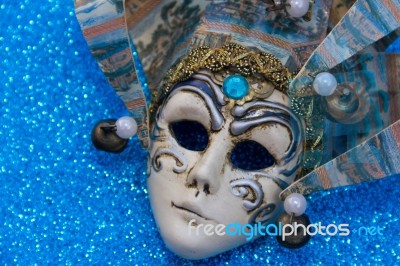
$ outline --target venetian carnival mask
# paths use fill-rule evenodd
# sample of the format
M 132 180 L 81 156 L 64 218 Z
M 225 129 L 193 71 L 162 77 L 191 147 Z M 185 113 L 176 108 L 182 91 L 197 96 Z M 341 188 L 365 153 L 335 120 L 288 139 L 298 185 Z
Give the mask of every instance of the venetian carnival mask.
M 295 192 L 306 195 L 317 191 L 381 178 L 400 171 L 391 157 L 381 154 L 386 149 L 377 149 L 394 141 L 388 137 L 395 130 L 392 123 L 400 118 L 397 108 L 400 104 L 397 82 L 385 75 L 400 65 L 398 57 L 385 55 L 382 50 L 387 48 L 387 42 L 400 35 L 399 22 L 394 16 L 382 23 L 382 14 L 396 14 L 400 5 L 372 0 L 357 1 L 348 12 L 330 9 L 342 1 L 281 1 L 201 1 L 195 4 L 190 1 L 149 1 L 138 6 L 136 1 L 109 1 L 95 0 L 81 3 L 76 0 L 77 14 L 90 47 L 104 73 L 138 124 L 138 135 L 143 147 L 149 151 L 147 184 L 154 216 L 162 238 L 169 249 L 183 258 L 200 259 L 209 257 L 249 242 L 248 234 L 221 234 L 228 225 L 273 224 L 285 208 L 290 223 L 302 215 L 288 210 L 285 199 Z M 97 126 L 95 133 L 105 139 L 104 143 L 118 143 L 120 148 L 127 144 L 120 139 L 131 129 L 121 120 L 115 125 Z M 142 55 L 144 72 L 136 71 L 132 55 Z M 356 22 L 368 26 L 364 33 L 355 29 Z M 136 74 L 147 77 L 140 87 Z M 355 1 L 346 1 L 348 9 Z M 141 65 L 136 56 L 136 69 Z M 147 89 L 148 85 L 152 94 L 151 100 Z
M 241 46 L 230 44 L 221 49 L 193 51 L 190 56 L 199 54 L 217 57 L 225 53 L 238 60 L 227 60 L 231 63 L 215 72 L 208 70 L 203 66 L 192 67 L 200 70 L 187 80 L 173 85 L 157 113 L 149 164 L 150 171 L 148 184 L 152 206 L 162 237 L 171 250 L 183 257 L 194 259 L 207 257 L 246 243 L 246 236 L 208 235 L 200 228 L 209 224 L 214 225 L 269 223 L 282 211 L 282 202 L 279 198 L 279 193 L 293 181 L 299 169 L 302 149 L 302 124 L 289 108 L 288 97 L 283 89 L 290 73 L 271 55 L 248 51 Z M 256 58 L 265 62 L 268 67 L 279 69 L 279 76 L 273 80 L 271 74 L 251 73 L 247 78 L 241 75 L 239 70 L 232 67 L 246 62 L 250 58 Z M 267 81 L 266 75 L 272 79 Z M 189 57 L 184 63 L 190 61 Z

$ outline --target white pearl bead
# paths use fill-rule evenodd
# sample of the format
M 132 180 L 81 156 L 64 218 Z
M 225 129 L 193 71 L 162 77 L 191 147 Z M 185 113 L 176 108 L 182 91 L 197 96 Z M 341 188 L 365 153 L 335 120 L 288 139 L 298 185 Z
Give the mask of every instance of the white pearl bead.
M 124 139 L 128 139 L 136 134 L 137 130 L 137 124 L 135 120 L 131 117 L 127 116 L 125 116 L 118 119 L 115 124 L 117 129 L 116 132 L 116 133 L 119 137 Z
M 288 6 L 287 5 L 286 10 L 290 16 L 295 17 L 302 17 L 308 12 L 309 8 L 309 0 L 288 0 L 286 4 L 290 4 L 290 6 Z
M 336 79 L 331 73 L 327 72 L 322 72 L 317 75 L 314 80 L 313 85 L 314 90 L 320 95 L 323 96 L 329 96 L 333 94 L 337 87 L 337 81 Z
M 306 200 L 302 194 L 296 193 L 292 193 L 285 199 L 284 204 L 284 208 L 287 213 L 290 214 L 294 213 L 296 215 L 294 216 L 299 216 L 303 214 L 305 212 L 307 205 L 307 204 Z

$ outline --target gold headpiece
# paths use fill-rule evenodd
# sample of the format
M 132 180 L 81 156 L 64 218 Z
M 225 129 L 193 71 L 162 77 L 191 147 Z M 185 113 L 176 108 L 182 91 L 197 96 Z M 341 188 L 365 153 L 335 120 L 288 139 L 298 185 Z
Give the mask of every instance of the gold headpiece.
M 167 73 L 159 94 L 153 94 L 155 104 L 151 108 L 152 113 L 155 111 L 174 85 L 185 80 L 189 79 L 192 75 L 201 70 L 209 70 L 215 73 L 225 69 L 230 69 L 246 77 L 255 76 L 268 81 L 278 90 L 286 94 L 287 92 L 289 81 L 293 78 L 293 74 L 283 65 L 278 58 L 271 54 L 247 49 L 240 45 L 233 43 L 229 43 L 219 48 L 199 47 L 191 51 L 186 57 L 182 59 L 173 67 Z

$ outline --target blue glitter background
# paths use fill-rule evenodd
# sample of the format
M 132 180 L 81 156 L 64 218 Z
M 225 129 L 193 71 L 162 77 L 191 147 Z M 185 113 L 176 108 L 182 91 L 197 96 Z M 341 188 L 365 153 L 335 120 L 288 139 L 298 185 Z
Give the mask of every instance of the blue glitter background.
M 313 237 L 308 245 L 298 250 L 290 250 L 279 246 L 273 237 L 265 237 L 211 259 L 193 262 L 179 258 L 166 249 L 157 230 L 151 211 L 146 186 L 146 154 L 140 147 L 137 139 L 131 140 L 127 149 L 122 154 L 111 154 L 95 150 L 90 142 L 90 134 L 93 124 L 100 119 L 121 117 L 127 113 L 122 103 L 108 84 L 88 50 L 73 11 L 73 1 L 50 0 L 32 1 L 0 0 L 0 7 L 0 69 L 1 121 L 0 142 L 2 146 L 0 161 L 0 264 L 119 264 L 140 265 L 167 264 L 191 265 L 195 264 L 256 265 L 283 265 L 294 263 L 301 265 L 321 265 L 346 264 L 369 265 L 383 264 L 388 265 L 400 264 L 400 214 L 399 205 L 400 189 L 398 176 L 376 182 L 314 195 L 310 197 L 307 213 L 313 222 L 330 223 L 348 223 L 352 232 L 348 237 Z M 362 226 L 371 227 L 382 226 L 384 235 L 360 235 L 354 231 Z M 400 44 L 391 49 L 400 50 Z

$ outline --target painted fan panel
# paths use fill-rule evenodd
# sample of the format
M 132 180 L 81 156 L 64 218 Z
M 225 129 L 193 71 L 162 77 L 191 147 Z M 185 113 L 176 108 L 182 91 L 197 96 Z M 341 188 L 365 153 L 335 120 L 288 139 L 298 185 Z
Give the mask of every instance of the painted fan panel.
M 293 107 L 306 121 L 308 128 L 307 140 L 315 149 L 305 156 L 313 159 L 308 160 L 310 170 L 322 163 L 326 163 L 298 181 L 282 193 L 283 198 L 291 192 L 300 191 L 307 194 L 315 191 L 362 182 L 393 175 L 399 173 L 398 165 L 399 131 L 398 123 L 400 116 L 400 84 L 399 79 L 400 55 L 387 53 L 388 47 L 399 37 L 400 1 L 357 1 L 354 5 L 316 50 L 292 82 L 290 89 Z M 316 74 L 327 70 L 334 75 L 338 82 L 338 87 L 333 95 L 326 97 L 318 95 L 311 85 Z

